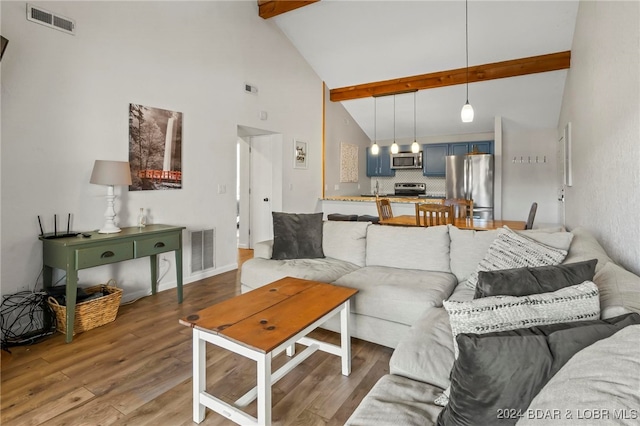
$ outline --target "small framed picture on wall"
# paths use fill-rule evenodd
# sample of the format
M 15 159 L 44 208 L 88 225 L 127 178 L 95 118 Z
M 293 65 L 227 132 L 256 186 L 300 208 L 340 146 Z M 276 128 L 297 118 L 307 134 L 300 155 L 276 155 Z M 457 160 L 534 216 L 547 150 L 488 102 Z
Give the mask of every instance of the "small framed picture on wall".
M 298 169 L 308 169 L 308 142 L 294 139 L 294 157 L 293 168 Z

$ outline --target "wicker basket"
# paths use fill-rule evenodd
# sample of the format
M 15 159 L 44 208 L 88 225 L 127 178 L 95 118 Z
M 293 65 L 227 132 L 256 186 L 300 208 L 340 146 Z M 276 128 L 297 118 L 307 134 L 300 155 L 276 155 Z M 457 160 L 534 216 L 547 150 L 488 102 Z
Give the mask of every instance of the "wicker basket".
M 90 287 L 84 288 L 85 293 L 91 293 L 104 292 L 110 294 L 99 298 L 76 304 L 74 326 L 73 334 L 84 332 L 106 324 L 115 320 L 119 307 L 123 290 L 116 287 L 116 282 L 112 279 L 108 283 Z M 48 303 L 55 313 L 57 321 L 57 330 L 66 335 L 66 315 L 67 311 L 66 307 L 59 304 L 53 297 L 48 297 Z

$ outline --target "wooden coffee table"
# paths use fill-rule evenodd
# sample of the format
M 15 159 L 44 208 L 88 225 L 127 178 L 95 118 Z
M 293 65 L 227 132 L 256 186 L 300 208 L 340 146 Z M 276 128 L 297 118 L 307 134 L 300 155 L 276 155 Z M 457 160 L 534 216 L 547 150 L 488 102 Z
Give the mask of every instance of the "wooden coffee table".
M 320 350 L 342 357 L 342 375 L 349 376 L 351 369 L 351 350 L 349 325 L 350 299 L 358 290 L 307 280 L 287 277 L 270 284 L 212 306 L 181 319 L 180 323 L 193 328 L 193 419 L 197 424 L 204 420 L 206 406 L 237 423 L 243 425 L 271 425 L 271 386 L 286 374 L 316 351 Z M 257 386 L 240 398 L 232 405 L 206 393 L 206 341 L 257 362 Z M 313 330 L 340 312 L 341 345 L 339 346 L 305 337 Z M 272 374 L 271 369 L 271 358 L 285 350 L 288 356 L 294 356 L 295 342 L 308 347 Z M 239 408 L 246 406 L 257 398 L 257 419 L 247 414 Z

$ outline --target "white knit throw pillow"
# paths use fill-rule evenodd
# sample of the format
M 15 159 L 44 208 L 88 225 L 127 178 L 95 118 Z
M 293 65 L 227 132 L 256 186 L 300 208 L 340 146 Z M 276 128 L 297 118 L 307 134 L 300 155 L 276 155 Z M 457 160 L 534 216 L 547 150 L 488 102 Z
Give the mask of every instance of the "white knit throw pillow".
M 567 251 L 549 246 L 517 233 L 506 227 L 498 229 L 498 235 L 489 248 L 485 256 L 478 264 L 475 271 L 470 275 L 466 283 L 469 288 L 475 289 L 478 279 L 478 272 L 525 267 L 534 267 L 560 264 L 567 255 Z

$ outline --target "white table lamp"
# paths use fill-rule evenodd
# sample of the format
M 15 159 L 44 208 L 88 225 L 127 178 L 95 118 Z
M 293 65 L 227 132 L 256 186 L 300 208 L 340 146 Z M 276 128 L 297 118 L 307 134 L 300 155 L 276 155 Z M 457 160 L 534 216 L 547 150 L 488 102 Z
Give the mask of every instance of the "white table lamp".
M 107 194 L 107 209 L 105 213 L 105 225 L 97 232 L 106 234 L 119 232 L 122 230 L 116 226 L 115 221 L 116 213 L 114 207 L 114 199 L 115 201 L 114 188 L 115 185 L 132 185 L 129 162 L 123 161 L 95 160 L 90 182 L 93 184 L 105 185 L 108 187 Z

